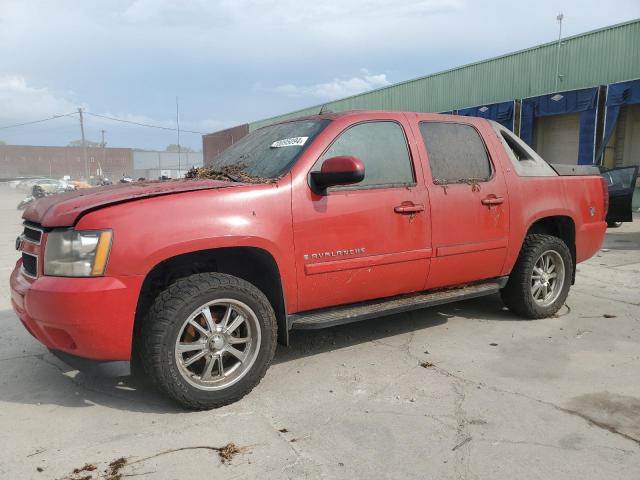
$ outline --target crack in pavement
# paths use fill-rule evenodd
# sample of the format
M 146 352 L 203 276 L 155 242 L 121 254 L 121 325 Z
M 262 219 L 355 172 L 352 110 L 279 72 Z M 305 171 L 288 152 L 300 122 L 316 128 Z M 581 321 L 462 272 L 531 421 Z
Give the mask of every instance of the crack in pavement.
M 7 361 L 16 360 L 21 359 L 35 357 L 35 358 L 39 358 L 44 354 L 27 354 L 25 355 L 20 355 L 11 357 L 1 358 L 0 357 L 0 362 Z
M 433 420 L 447 429 L 457 431 L 457 426 L 454 426 L 442 420 L 442 418 L 451 418 L 455 419 L 452 415 L 448 415 L 444 414 L 438 415 L 427 414 L 422 412 L 410 413 L 412 412 L 403 412 L 383 410 L 378 410 L 370 408 L 366 410 L 368 415 L 383 415 L 403 417 L 428 418 Z M 361 413 L 360 410 L 351 409 L 356 413 Z M 361 408 L 359 404 L 358 403 L 358 407 Z
M 452 449 L 455 453 L 456 464 L 455 468 L 458 473 L 458 478 L 467 479 L 470 473 L 470 447 L 468 444 L 471 438 L 468 433 L 466 426 L 468 422 L 466 412 L 463 407 L 464 402 L 466 398 L 466 393 L 464 387 L 464 382 L 460 380 L 453 382 L 452 388 L 456 396 L 456 400 L 454 406 L 454 414 L 457 421 L 456 434 L 456 441 L 455 445 Z M 462 470 L 458 471 L 459 466 Z
M 614 427 L 603 422 L 598 421 L 581 412 L 561 407 L 551 403 L 541 401 L 539 402 L 545 403 L 552 406 L 562 412 L 579 417 L 586 421 L 592 425 L 610 432 L 611 433 L 621 436 L 633 442 L 640 447 L 640 440 L 630 435 L 620 431 Z
M 478 442 L 501 443 L 515 445 L 528 445 L 548 448 L 557 449 L 565 452 L 568 450 L 580 450 L 578 449 L 569 449 L 558 445 L 522 440 L 514 440 L 496 439 L 484 437 L 476 438 Z M 615 447 L 600 445 L 594 445 L 593 447 L 587 446 L 581 448 L 592 449 L 601 449 L 599 448 L 620 452 L 624 454 L 635 454 L 636 452 L 632 450 L 628 450 Z
M 503 393 L 521 397 L 552 408 L 558 411 L 578 417 L 584 420 L 589 424 L 605 430 L 609 432 L 620 436 L 640 446 L 640 440 L 632 436 L 618 430 L 614 427 L 605 423 L 596 420 L 578 411 L 565 408 L 548 401 L 535 398 L 522 393 L 501 389 L 497 387 L 480 382 L 476 382 L 454 374 L 438 366 L 435 366 L 430 369 L 448 376 L 470 384 L 487 388 L 497 393 Z
M 581 412 L 562 407 L 551 402 L 532 397 L 522 393 L 506 390 L 484 383 L 471 380 L 452 373 L 437 365 L 433 365 L 429 370 L 435 371 L 441 374 L 475 386 L 485 387 L 497 393 L 508 394 L 521 397 L 529 400 L 552 408 L 560 412 L 581 418 L 589 424 L 596 427 L 622 437 L 640 446 L 640 439 L 634 437 L 619 430 L 612 426 L 594 419 Z M 385 345 L 391 348 L 399 349 L 410 358 L 419 362 L 423 360 L 410 352 L 410 345 L 415 335 L 410 335 L 409 341 L 397 346 Z M 375 393 L 370 397 L 372 398 L 385 390 L 388 386 Z M 412 370 L 410 368 L 405 374 Z
M 294 446 L 294 442 L 286 439 L 281 431 L 282 426 L 279 428 L 273 424 L 270 418 L 265 413 L 259 412 L 260 415 L 264 418 L 266 422 L 274 431 L 278 437 L 282 439 L 293 453 L 295 457 L 294 461 L 282 466 L 281 471 L 284 473 L 286 469 L 291 469 L 297 465 L 301 460 L 308 461 L 323 470 L 327 465 L 319 463 L 312 458 L 305 454 L 299 449 Z M 302 438 L 311 438 L 307 436 Z
M 575 292 L 576 292 L 593 297 L 609 301 L 613 300 L 609 297 L 607 297 L 599 295 L 594 294 L 592 291 L 583 290 L 579 287 L 573 287 L 573 288 Z M 640 303 L 630 302 L 622 300 L 616 297 L 615 301 L 621 303 L 628 305 L 635 306 L 640 306 Z

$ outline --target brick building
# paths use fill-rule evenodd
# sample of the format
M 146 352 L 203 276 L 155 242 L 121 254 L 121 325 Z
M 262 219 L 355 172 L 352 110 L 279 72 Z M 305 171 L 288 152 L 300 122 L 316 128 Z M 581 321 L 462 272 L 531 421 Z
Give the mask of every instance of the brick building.
M 0 145 L 0 178 L 11 178 L 25 176 L 40 176 L 54 178 L 61 178 L 66 175 L 74 179 L 85 179 L 85 165 L 82 147 L 33 146 L 15 145 Z M 132 150 L 128 148 L 113 148 L 87 147 L 87 167 L 90 177 L 101 176 L 113 179 L 120 179 L 123 174 L 129 176 L 133 175 L 133 159 Z
M 244 124 L 235 127 L 209 134 L 203 136 L 203 149 L 204 165 L 210 165 L 213 159 L 220 153 L 249 133 L 249 124 Z

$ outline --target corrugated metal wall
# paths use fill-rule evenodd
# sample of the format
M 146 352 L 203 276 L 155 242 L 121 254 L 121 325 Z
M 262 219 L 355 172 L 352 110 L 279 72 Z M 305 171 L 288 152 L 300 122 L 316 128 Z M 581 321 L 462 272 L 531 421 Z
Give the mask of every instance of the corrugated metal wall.
M 555 82 L 557 42 L 551 42 L 539 46 L 420 78 L 324 104 L 329 110 L 338 111 L 365 109 L 436 112 L 534 96 L 555 91 Z M 563 91 L 611 83 L 640 77 L 640 19 L 563 39 L 560 52 L 560 73 L 563 79 L 558 84 L 557 91 Z M 248 124 L 250 131 L 265 125 L 288 118 L 319 113 L 320 105 Z
M 179 155 L 177 152 L 155 151 L 140 151 L 133 151 L 133 164 L 134 166 L 133 177 L 154 180 L 164 175 L 170 178 L 181 178 L 190 168 L 203 166 L 203 156 L 202 152 L 181 152 Z
M 181 152 L 179 155 L 177 152 L 155 151 L 147 151 L 135 150 L 133 153 L 133 166 L 134 170 L 138 170 L 155 169 L 159 170 L 174 169 L 183 169 L 187 170 L 192 167 L 199 167 L 203 166 L 203 152 Z

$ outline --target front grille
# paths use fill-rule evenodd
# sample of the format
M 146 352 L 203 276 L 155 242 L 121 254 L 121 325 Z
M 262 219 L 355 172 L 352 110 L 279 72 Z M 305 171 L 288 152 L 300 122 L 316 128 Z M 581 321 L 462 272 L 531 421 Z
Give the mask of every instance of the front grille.
M 40 244 L 41 239 L 43 231 L 39 227 L 25 223 L 24 225 L 23 236 L 25 239 L 37 244 Z
M 28 253 L 22 252 L 22 264 L 23 272 L 27 275 L 33 277 L 37 277 L 37 257 Z

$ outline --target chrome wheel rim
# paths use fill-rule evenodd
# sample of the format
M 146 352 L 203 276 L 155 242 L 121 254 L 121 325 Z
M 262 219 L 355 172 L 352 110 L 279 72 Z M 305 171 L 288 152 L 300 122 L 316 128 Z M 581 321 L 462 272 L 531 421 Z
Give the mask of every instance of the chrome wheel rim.
M 560 254 L 553 250 L 548 250 L 541 254 L 534 265 L 531 278 L 531 293 L 533 298 L 536 303 L 542 306 L 548 306 L 554 303 L 559 296 L 563 288 L 565 279 L 565 267 L 564 262 Z
M 175 343 L 174 355 L 179 372 L 188 383 L 201 390 L 218 390 L 227 388 L 237 382 L 248 373 L 257 357 L 261 341 L 261 333 L 257 317 L 250 307 L 236 299 L 218 299 L 202 305 L 191 314 L 183 324 Z

